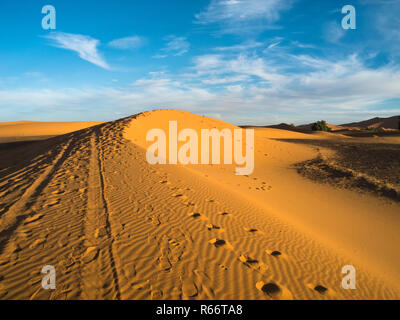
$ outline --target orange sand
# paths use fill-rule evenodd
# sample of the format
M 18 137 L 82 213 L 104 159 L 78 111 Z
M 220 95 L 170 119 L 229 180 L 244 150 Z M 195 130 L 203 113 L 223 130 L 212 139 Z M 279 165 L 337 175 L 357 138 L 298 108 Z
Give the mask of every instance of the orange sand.
M 15 121 L 13 122 L 4 122 L 0 123 L 0 143 L 33 140 L 38 140 L 62 134 L 64 134 L 79 130 L 102 123 L 103 122 L 49 122 L 27 121 Z
M 179 128 L 237 128 L 224 122 L 182 111 L 164 110 L 145 113 L 1 152 L 0 173 L 0 299 L 301 299 L 398 299 L 400 295 L 400 255 L 397 247 L 400 242 L 399 204 L 385 199 L 316 183 L 299 176 L 291 165 L 331 151 L 275 140 L 300 138 L 337 139 L 335 134 L 309 135 L 285 130 L 260 128 L 255 130 L 255 170 L 250 176 L 235 176 L 234 165 L 150 165 L 145 161 L 146 131 L 153 128 L 162 128 L 167 132 L 168 120 L 177 120 Z M 57 290 L 42 290 L 40 269 L 47 264 L 55 266 L 57 274 Z M 349 263 L 357 269 L 357 290 L 343 290 L 341 268 Z M 274 284 L 278 289 L 265 292 L 266 284 Z M 315 290 L 317 285 L 325 287 L 327 291 Z

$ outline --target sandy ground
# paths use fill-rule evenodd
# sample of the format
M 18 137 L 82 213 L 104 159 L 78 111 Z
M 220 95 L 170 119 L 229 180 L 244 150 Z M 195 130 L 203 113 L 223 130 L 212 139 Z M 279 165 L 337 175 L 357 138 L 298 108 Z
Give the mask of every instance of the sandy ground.
M 332 134 L 306 134 L 284 130 L 259 128 L 255 132 L 255 170 L 250 176 L 235 176 L 234 165 L 151 165 L 146 162 L 145 151 L 149 143 L 144 140 L 147 129 L 160 128 L 167 130 L 168 120 L 178 120 L 178 128 L 236 128 L 230 124 L 180 111 L 165 110 L 151 112 L 99 125 L 46 140 L 0 149 L 0 299 L 398 299 L 400 295 L 400 255 L 397 247 L 400 242 L 399 202 L 393 199 L 365 192 L 314 181 L 298 173 L 296 164 L 322 156 L 325 160 L 337 153 L 332 148 L 297 142 L 301 140 L 324 141 L 353 138 Z M 43 290 L 41 268 L 48 264 L 57 268 L 57 290 Z M 357 287 L 354 291 L 341 288 L 343 266 L 351 264 L 356 268 Z
M 82 121 L 72 122 L 50 122 L 28 121 L 16 121 L 12 122 L 0 122 L 0 143 L 5 143 L 22 141 L 33 140 L 39 140 L 48 138 L 63 134 L 64 134 L 79 130 L 102 123 L 103 122 L 86 122 Z

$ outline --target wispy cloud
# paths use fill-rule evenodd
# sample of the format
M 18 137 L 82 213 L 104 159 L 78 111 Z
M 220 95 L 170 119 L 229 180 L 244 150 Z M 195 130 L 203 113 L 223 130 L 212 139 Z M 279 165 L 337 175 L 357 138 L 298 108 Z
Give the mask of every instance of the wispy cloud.
M 241 33 L 256 29 L 262 29 L 274 27 L 274 25 L 280 18 L 281 13 L 286 10 L 290 9 L 294 0 L 212 0 L 205 10 L 195 15 L 196 20 L 195 22 L 203 25 L 216 23 L 220 25 L 222 33 Z
M 164 41 L 166 41 L 166 43 L 165 47 L 161 49 L 161 53 L 156 54 L 152 56 L 152 58 L 157 59 L 162 59 L 167 57 L 170 55 L 177 56 L 181 56 L 189 51 L 190 47 L 190 43 L 188 41 L 186 37 L 178 37 L 174 35 L 169 35 L 165 37 L 164 36 Z
M 380 35 L 383 39 L 384 43 L 383 44 L 385 50 L 390 50 L 392 54 L 398 57 L 400 54 L 400 1 L 396 0 L 391 1 L 381 2 L 380 1 L 378 11 L 379 9 L 379 14 L 376 14 L 376 21 L 373 25 L 377 28 Z M 374 6 L 377 2 L 370 1 Z M 374 10 L 374 15 L 376 12 Z
M 135 49 L 140 47 L 144 45 L 148 41 L 144 38 L 139 36 L 133 36 L 115 39 L 109 42 L 108 45 L 114 48 L 121 49 Z
M 188 52 L 190 47 L 190 45 L 186 38 L 187 37 L 177 37 L 173 35 L 169 35 L 164 39 L 168 41 L 166 46 L 163 50 L 166 52 L 171 53 L 176 56 L 179 56 L 184 54 Z
M 59 115 L 69 112 L 71 117 L 75 115 L 77 110 L 82 110 L 90 117 L 97 119 L 102 115 L 104 119 L 112 119 L 114 114 L 127 115 L 146 110 L 165 107 L 181 108 L 201 114 L 223 114 L 223 120 L 239 123 L 271 124 L 278 121 L 298 122 L 307 122 L 323 118 L 337 123 L 380 115 L 391 115 L 400 112 L 400 108 L 387 108 L 381 107 L 387 100 L 400 99 L 400 69 L 389 66 L 374 68 L 367 67 L 361 58 L 354 53 L 342 59 L 317 57 L 306 55 L 294 55 L 271 51 L 270 56 L 262 56 L 239 54 L 235 56 L 221 54 L 200 56 L 193 60 L 192 74 L 172 75 L 162 72 L 155 72 L 137 80 L 127 87 L 109 88 L 100 87 L 88 89 L 28 90 L 18 89 L 0 90 L 0 109 L 10 105 L 15 106 L 13 114 L 18 116 L 20 111 L 31 112 L 29 116 L 34 117 L 36 110 L 47 111 Z M 288 66 L 298 66 L 302 71 L 287 69 Z M 278 56 L 282 59 L 277 63 L 273 56 Z
M 281 42 L 279 42 L 281 41 L 270 44 L 267 48 L 267 49 L 271 49 L 279 45 Z
M 100 41 L 89 36 L 84 35 L 67 33 L 61 32 L 54 32 L 50 34 L 43 37 L 53 40 L 52 45 L 56 47 L 73 51 L 78 53 L 79 57 L 87 61 L 105 69 L 110 69 L 108 64 L 98 51 L 98 46 Z
M 169 55 L 163 54 L 156 54 L 152 56 L 152 58 L 157 59 L 162 59 L 167 57 Z
M 215 51 L 245 51 L 247 50 L 256 48 L 261 47 L 265 45 L 265 43 L 252 40 L 250 40 L 243 43 L 235 45 L 230 46 L 218 47 L 214 48 Z
M 325 41 L 327 41 L 333 43 L 337 43 L 344 37 L 345 33 L 345 31 L 339 23 L 335 21 L 332 21 L 325 24 L 323 34 Z

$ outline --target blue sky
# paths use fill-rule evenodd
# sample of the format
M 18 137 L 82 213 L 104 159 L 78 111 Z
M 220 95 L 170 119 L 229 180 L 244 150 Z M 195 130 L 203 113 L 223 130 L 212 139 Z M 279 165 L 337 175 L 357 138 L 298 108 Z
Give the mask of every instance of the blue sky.
M 147 110 L 159 108 L 178 108 L 239 124 L 270 124 L 285 122 L 298 124 L 323 119 L 335 124 L 374 117 L 400 114 L 400 0 L 195 0 L 102 1 L 52 0 L 1 0 L 0 5 L 0 97 L 0 121 L 29 120 L 53 121 L 112 120 Z M 341 27 L 342 7 L 349 4 L 356 8 L 356 30 L 345 30 Z M 44 30 L 41 23 L 44 16 L 41 12 L 44 5 L 53 5 L 56 10 L 56 30 Z

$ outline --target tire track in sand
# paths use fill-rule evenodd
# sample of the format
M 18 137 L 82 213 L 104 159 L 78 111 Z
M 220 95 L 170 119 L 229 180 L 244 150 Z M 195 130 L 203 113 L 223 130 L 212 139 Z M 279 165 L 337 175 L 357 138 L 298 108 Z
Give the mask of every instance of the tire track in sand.
M 87 210 L 85 218 L 85 224 L 86 250 L 82 257 L 82 297 L 85 299 L 121 299 L 119 280 L 115 264 L 113 249 L 112 247 L 115 236 L 112 231 L 109 216 L 109 208 L 105 193 L 105 189 L 102 147 L 99 136 L 99 132 L 94 132 L 90 144 L 91 152 L 89 168 L 89 186 L 87 198 Z

